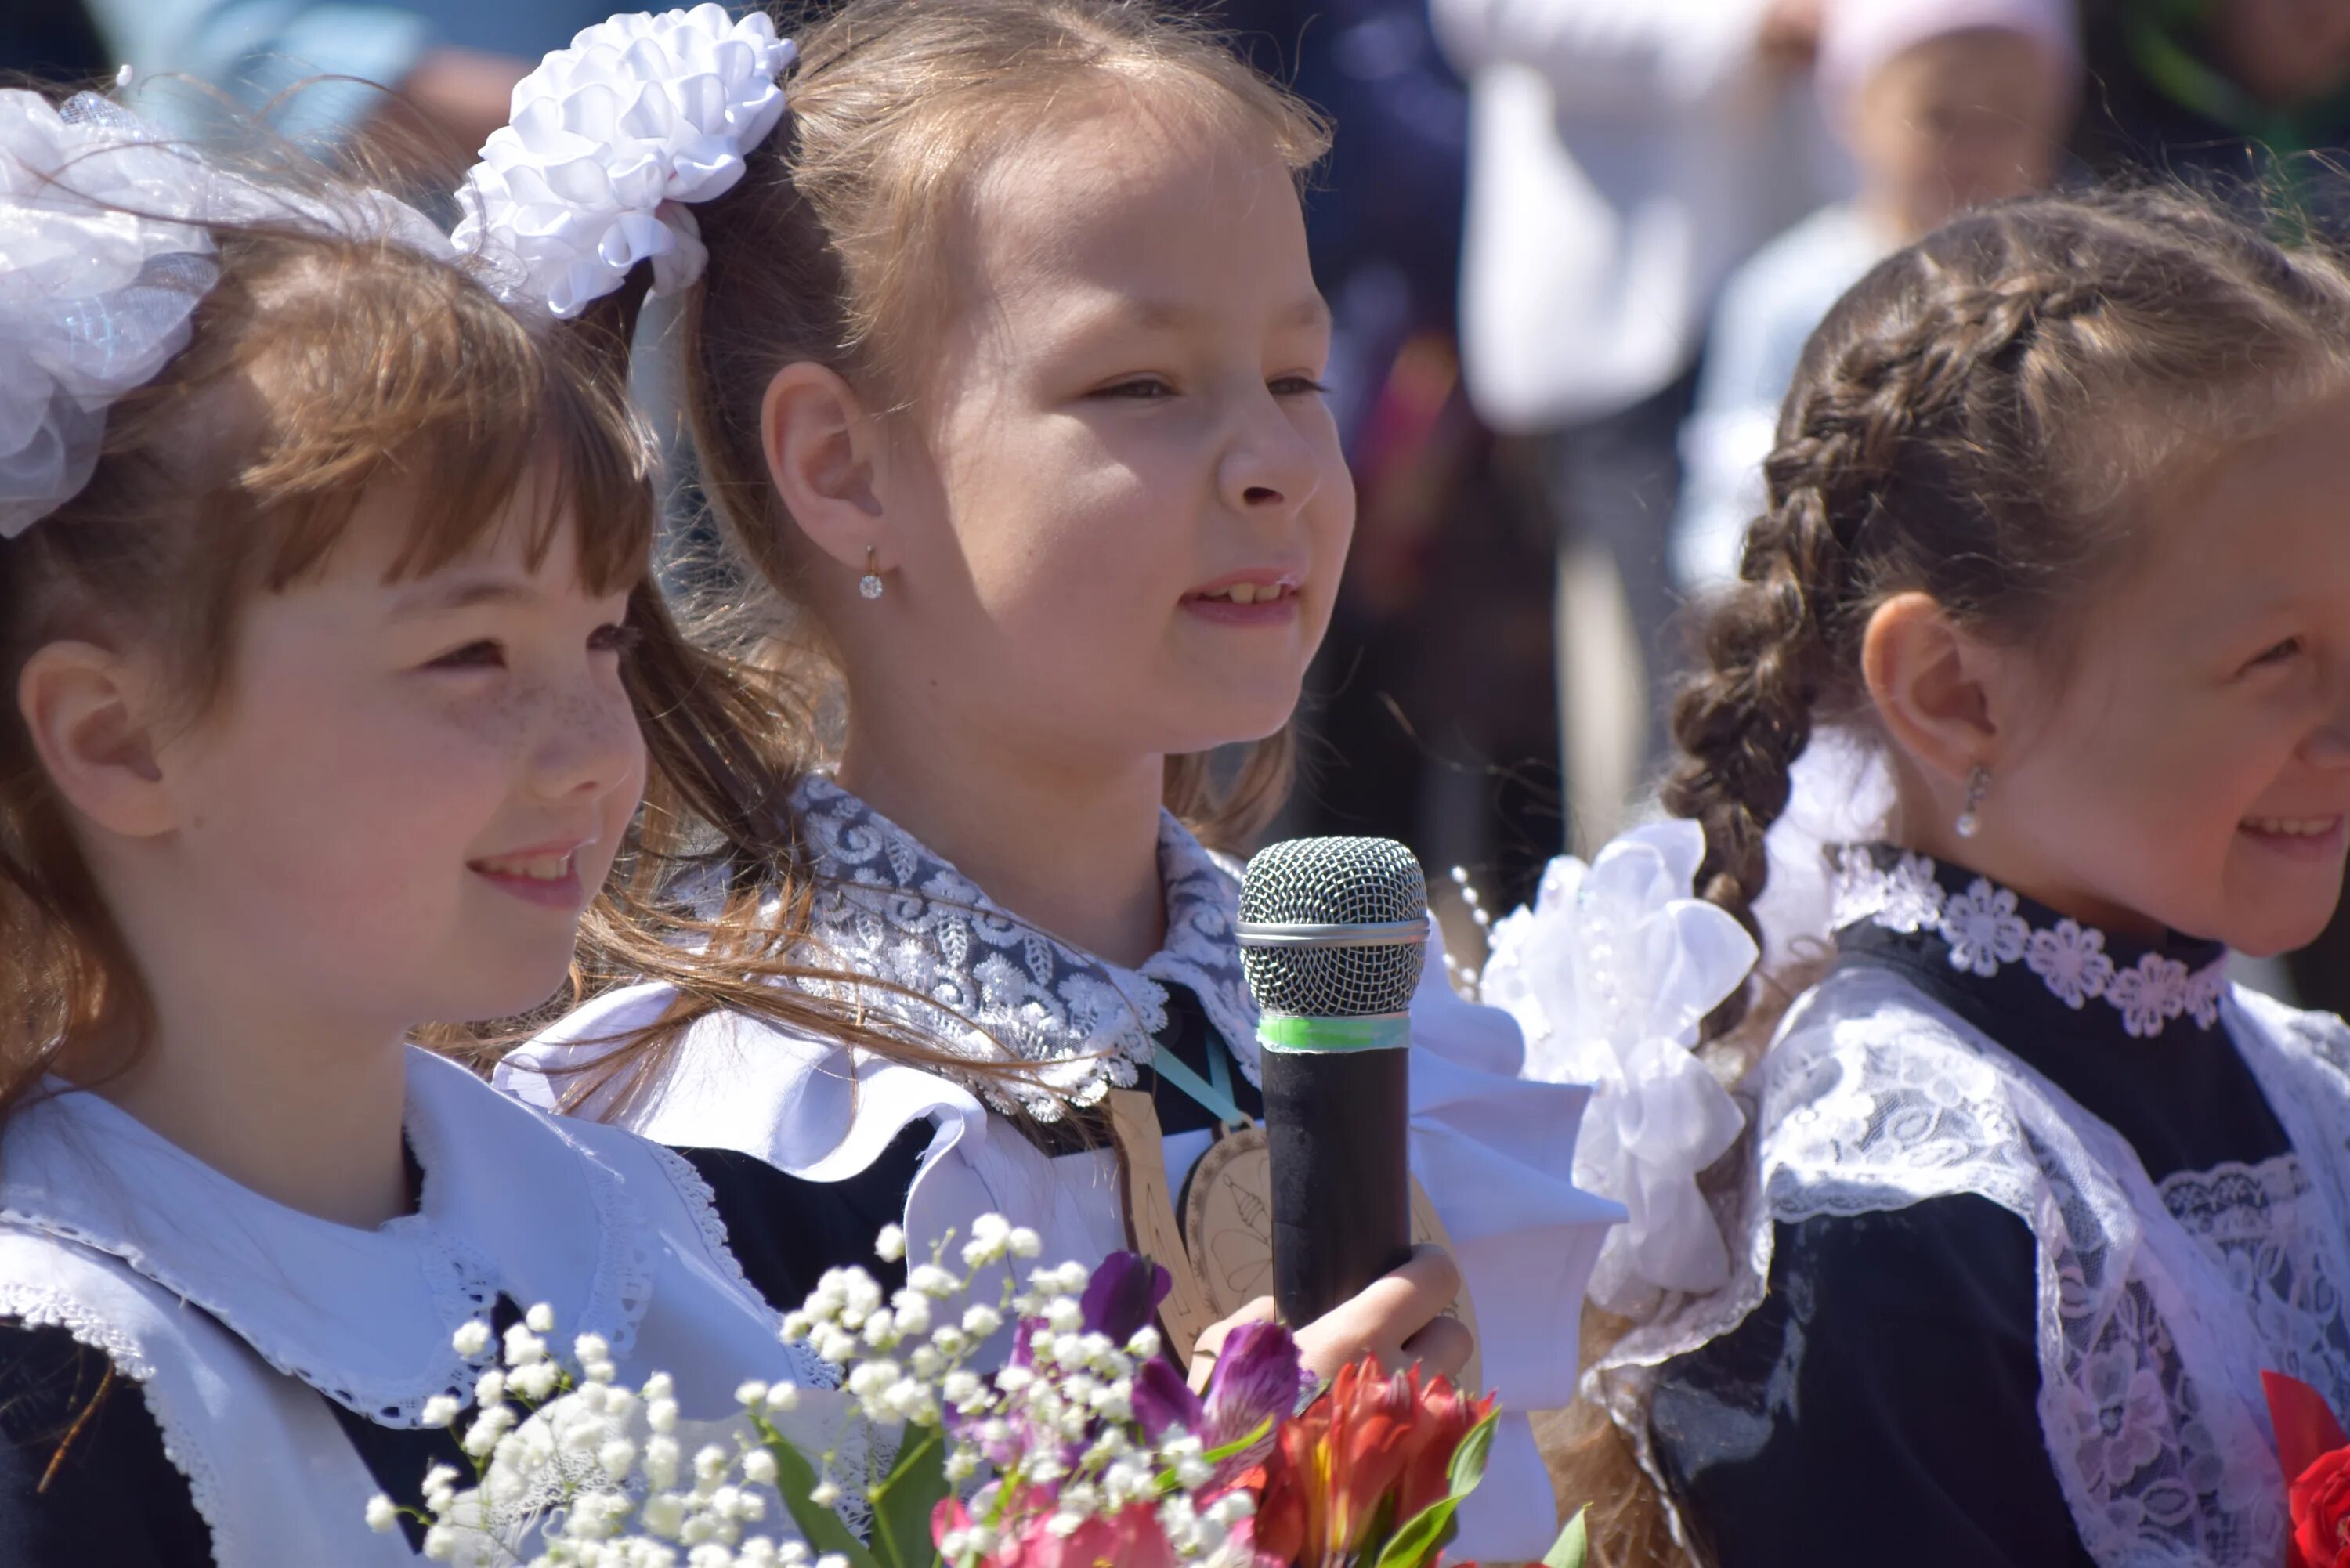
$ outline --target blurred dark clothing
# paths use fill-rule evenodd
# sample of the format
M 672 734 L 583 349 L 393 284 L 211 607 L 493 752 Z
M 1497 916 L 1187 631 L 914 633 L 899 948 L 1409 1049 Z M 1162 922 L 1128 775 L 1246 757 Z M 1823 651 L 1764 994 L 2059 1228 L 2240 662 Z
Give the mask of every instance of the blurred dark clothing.
M 112 67 L 91 19 L 78 0 L 12 0 L 0 9 L 0 73 L 33 76 L 60 84 L 76 84 L 95 80 Z
M 2331 234 L 2350 235 L 2350 75 L 2300 104 L 2263 103 L 2213 63 L 2210 18 L 2229 0 L 2085 0 L 2083 20 L 2089 83 L 2072 151 L 2096 175 L 2149 171 L 2170 174 L 2241 200 L 2266 191 L 2268 200 L 2303 209 Z

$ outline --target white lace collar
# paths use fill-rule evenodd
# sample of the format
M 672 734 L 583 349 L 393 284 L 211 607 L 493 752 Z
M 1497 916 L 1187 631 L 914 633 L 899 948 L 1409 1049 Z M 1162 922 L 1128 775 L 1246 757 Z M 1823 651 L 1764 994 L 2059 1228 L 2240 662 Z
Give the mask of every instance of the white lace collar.
M 1166 984 L 1188 988 L 1252 1082 L 1256 1077 L 1256 1010 L 1246 985 L 1234 937 L 1238 896 L 1237 872 L 1200 844 L 1171 815 L 1162 814 L 1159 854 L 1167 902 L 1166 945 L 1135 971 L 1073 948 L 1003 909 L 950 864 L 852 794 L 822 776 L 808 776 L 793 796 L 819 878 L 809 918 L 821 964 L 907 987 L 914 996 L 847 981 L 796 981 L 813 994 L 889 1018 L 974 1061 L 1019 1060 L 1035 1064 L 1033 1088 L 973 1075 L 969 1085 L 995 1108 L 1047 1122 L 1097 1101 L 1109 1087 L 1133 1085 L 1169 1021 Z
M 631 1346 L 648 1302 L 654 1237 L 619 1179 L 549 1120 L 503 1096 L 460 1066 L 412 1047 L 407 1055 L 406 1137 L 424 1177 L 419 1210 L 371 1231 L 338 1224 L 282 1206 L 237 1184 L 93 1093 L 66 1092 L 12 1115 L 0 1147 L 0 1222 L 56 1235 L 111 1256 L 218 1319 L 273 1366 L 379 1426 L 416 1426 L 425 1399 L 443 1392 L 469 1399 L 473 1372 L 452 1346 L 452 1334 L 469 1319 L 487 1323 L 497 1295 L 552 1305 L 567 1333 L 598 1332 L 622 1355 Z
M 1961 867 L 1883 845 L 1844 846 L 1835 851 L 1835 927 L 1841 932 L 1858 924 L 1906 937 L 1940 955 L 1952 973 L 1993 982 L 2022 971 L 2071 1011 L 2115 1026 L 2127 1037 L 2148 1040 L 2176 1029 L 2216 1030 L 2226 985 L 2226 950 L 2220 943 L 2174 938 L 2156 946 L 2078 923 Z

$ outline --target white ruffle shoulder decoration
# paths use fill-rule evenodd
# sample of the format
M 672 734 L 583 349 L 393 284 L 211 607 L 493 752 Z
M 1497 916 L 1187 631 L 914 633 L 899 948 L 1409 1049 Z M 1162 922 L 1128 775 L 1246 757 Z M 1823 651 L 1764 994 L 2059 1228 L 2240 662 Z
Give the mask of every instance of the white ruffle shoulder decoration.
M 480 257 L 501 296 L 568 319 L 616 287 L 639 262 L 652 261 L 656 295 L 682 289 L 698 278 L 707 258 L 687 203 L 712 199 L 731 189 L 744 173 L 744 155 L 775 129 L 786 104 L 777 79 L 797 53 L 761 12 L 735 20 L 720 5 L 703 4 L 690 10 L 619 15 L 578 33 L 568 47 L 549 54 L 513 91 L 511 123 L 492 133 L 456 198 L 464 214 L 452 236 L 459 251 Z
M 1586 1292 L 1595 1303 L 1624 1316 L 1651 1309 L 1661 1292 L 1704 1293 L 1725 1285 L 1731 1263 L 1719 1226 L 1696 1179 L 1735 1144 L 1746 1119 L 1737 1103 L 1692 1050 L 1701 1021 L 1742 985 L 1757 960 L 1756 945 L 1733 916 L 1690 895 L 1704 847 L 1701 829 L 1691 821 L 1669 820 L 1631 830 L 1604 848 L 1588 867 L 1572 857 L 1556 857 L 1544 873 L 1536 901 L 1493 924 L 1482 999 L 1513 1014 L 1527 1036 L 1526 1077 L 1596 1085 L 1582 1121 L 1575 1161 L 1576 1185 L 1622 1202 L 1630 1217 L 1604 1241 Z

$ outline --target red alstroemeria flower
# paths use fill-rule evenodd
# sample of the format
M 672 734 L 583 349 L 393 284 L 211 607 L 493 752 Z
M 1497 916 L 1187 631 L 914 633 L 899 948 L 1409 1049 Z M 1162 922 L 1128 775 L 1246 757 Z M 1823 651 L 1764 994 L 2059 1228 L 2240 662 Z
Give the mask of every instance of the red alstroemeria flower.
M 1375 1523 L 1392 1529 L 1449 1493 L 1449 1467 L 1463 1436 L 1493 1407 L 1494 1399 L 1469 1400 L 1440 1376 L 1422 1387 L 1418 1368 L 1384 1377 L 1368 1359 L 1342 1370 L 1328 1395 L 1281 1430 L 1279 1444 L 1265 1464 L 1263 1490 L 1253 1530 L 1258 1552 L 1307 1568 L 1326 1568 L 1360 1553 Z

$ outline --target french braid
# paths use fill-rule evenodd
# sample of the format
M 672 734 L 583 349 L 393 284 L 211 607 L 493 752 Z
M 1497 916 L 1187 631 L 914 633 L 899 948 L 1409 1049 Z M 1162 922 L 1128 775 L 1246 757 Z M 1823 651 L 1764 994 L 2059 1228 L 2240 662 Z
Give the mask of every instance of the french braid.
M 2329 253 L 2279 245 L 2250 224 L 2180 192 L 2144 190 L 2023 200 L 1970 215 L 1882 263 L 1841 301 L 1807 346 L 1765 467 L 1767 510 L 1751 526 L 1739 579 L 1711 606 L 1697 632 L 1702 663 L 1677 695 L 1671 716 L 1679 759 L 1662 788 L 1666 808 L 1705 827 L 1700 892 L 1756 930 L 1753 907 L 1768 878 L 1765 836 L 1788 805 L 1791 769 L 1821 724 L 1866 722 L 1859 642 L 1873 610 L 1895 592 L 1926 591 L 1958 622 L 2022 639 L 2051 635 L 2059 597 L 2090 580 L 2127 542 L 2118 502 L 2181 448 L 2184 430 L 2211 441 L 2273 412 L 2296 383 L 2332 373 L 2350 339 L 2350 276 Z M 1717 1035 L 1740 1019 L 1735 1004 L 1712 1020 Z

